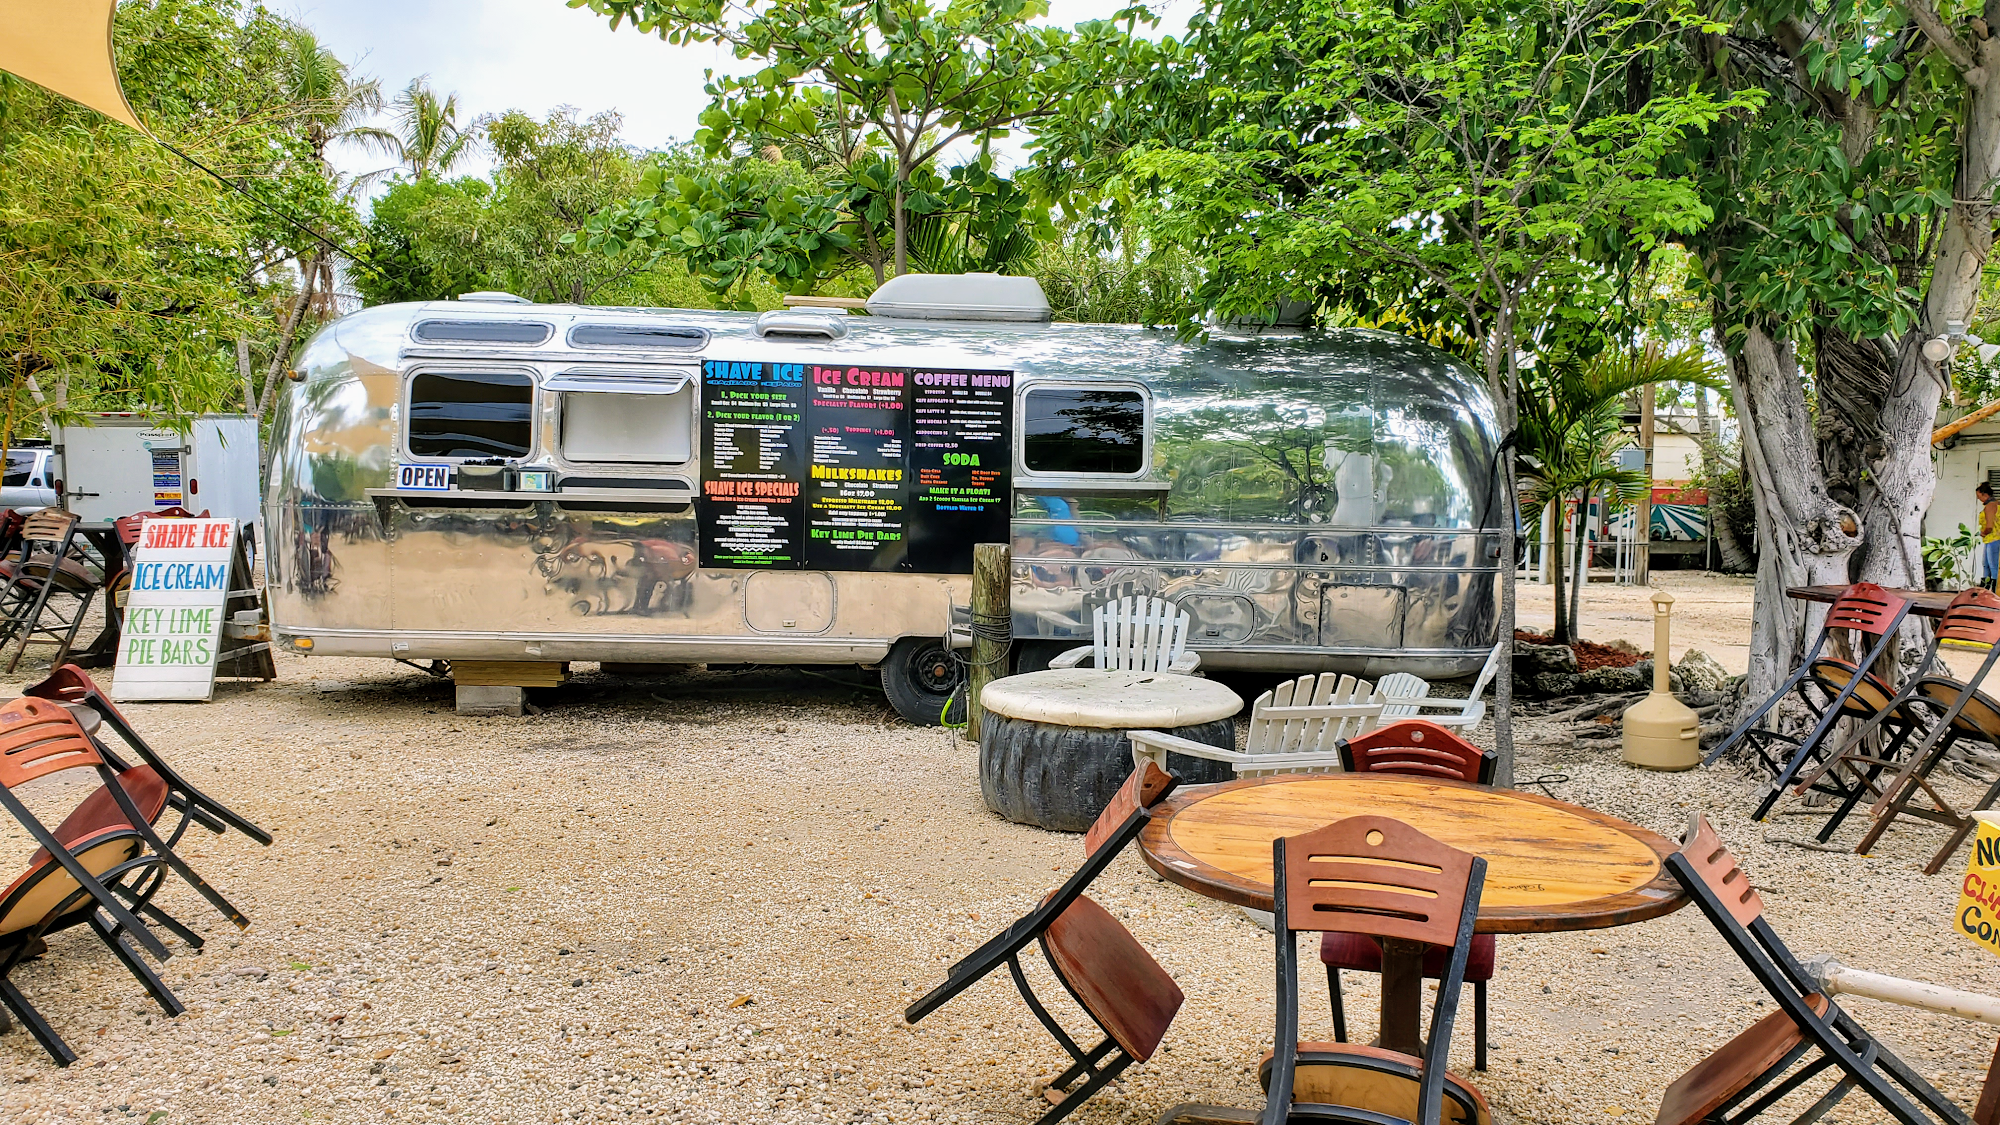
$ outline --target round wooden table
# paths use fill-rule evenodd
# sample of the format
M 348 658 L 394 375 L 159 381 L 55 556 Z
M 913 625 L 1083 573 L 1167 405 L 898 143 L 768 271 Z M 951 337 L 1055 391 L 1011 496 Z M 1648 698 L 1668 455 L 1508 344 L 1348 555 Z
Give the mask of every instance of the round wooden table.
M 1524 792 L 1396 774 L 1336 774 L 1264 776 L 1179 792 L 1158 809 L 1139 840 L 1146 862 L 1161 876 L 1208 897 L 1268 912 L 1272 910 L 1272 843 L 1355 815 L 1376 814 L 1401 820 L 1447 844 L 1482 857 L 1489 863 L 1476 929 L 1488 933 L 1540 933 L 1619 926 L 1660 916 L 1685 906 L 1688 897 L 1663 865 L 1676 846 L 1657 833 L 1593 810 Z M 1382 979 L 1382 1046 L 1420 1056 L 1421 944 L 1385 940 Z
M 982 791 L 990 809 L 1008 819 L 1060 831 L 1085 832 L 1133 770 L 1129 730 L 1158 730 L 1217 747 L 1234 748 L 1233 717 L 1243 701 L 1227 687 L 1206 679 L 1177 674 L 1076 668 L 1043 670 L 990 681 L 981 692 L 980 765 Z M 1170 754 L 1169 767 L 1180 773 L 1184 784 L 1220 782 L 1234 775 L 1227 763 Z

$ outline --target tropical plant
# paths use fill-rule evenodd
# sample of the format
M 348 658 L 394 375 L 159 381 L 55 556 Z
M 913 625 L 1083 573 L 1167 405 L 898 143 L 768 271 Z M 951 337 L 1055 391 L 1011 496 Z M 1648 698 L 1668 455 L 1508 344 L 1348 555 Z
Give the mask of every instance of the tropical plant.
M 459 124 L 457 94 L 441 95 L 430 86 L 426 76 L 418 76 L 396 96 L 390 107 L 394 128 L 369 134 L 381 149 L 397 161 L 397 167 L 384 171 L 400 171 L 417 180 L 427 180 L 447 173 L 474 154 L 480 141 L 480 123 Z
M 1927 589 L 1961 589 L 1971 584 L 1974 570 L 1972 559 L 1982 544 L 1979 536 L 1964 523 L 1960 523 L 1953 537 L 1924 537 L 1921 546 Z
M 1655 347 L 1636 350 L 1609 350 L 1581 362 L 1555 362 L 1529 369 L 1521 401 L 1518 451 L 1522 509 L 1535 512 L 1553 511 L 1551 562 L 1555 605 L 1553 635 L 1558 643 L 1574 642 L 1580 606 L 1585 540 L 1582 524 L 1593 498 L 1600 495 L 1627 503 L 1640 497 L 1651 482 L 1642 471 L 1621 469 L 1614 460 L 1618 451 L 1631 443 L 1620 425 L 1625 399 L 1634 392 L 1649 393 L 1652 385 L 1666 383 L 1717 384 L 1720 370 L 1697 347 L 1666 354 Z M 1574 501 L 1579 512 L 1576 581 L 1565 598 L 1564 508 Z

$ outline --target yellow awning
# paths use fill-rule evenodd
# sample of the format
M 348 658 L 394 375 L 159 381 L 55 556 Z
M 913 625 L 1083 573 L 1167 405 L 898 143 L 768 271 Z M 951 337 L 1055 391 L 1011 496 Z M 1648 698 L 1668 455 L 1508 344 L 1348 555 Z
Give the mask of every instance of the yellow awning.
M 0 0 L 0 68 L 146 133 L 121 90 L 113 55 L 111 29 L 116 0 Z

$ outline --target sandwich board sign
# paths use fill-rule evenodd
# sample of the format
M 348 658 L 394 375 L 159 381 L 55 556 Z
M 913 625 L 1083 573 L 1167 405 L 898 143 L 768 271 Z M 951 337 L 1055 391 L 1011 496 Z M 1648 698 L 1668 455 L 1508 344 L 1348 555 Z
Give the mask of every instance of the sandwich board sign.
M 1954 928 L 1990 952 L 2000 954 L 2000 812 L 1975 812 L 1970 815 L 1976 821 L 1973 845 L 1961 887 L 1961 895 L 1954 917 Z
M 237 523 L 229 519 L 154 519 L 145 520 L 132 565 L 132 586 L 127 598 L 111 696 L 116 700 L 211 700 L 228 598 Z

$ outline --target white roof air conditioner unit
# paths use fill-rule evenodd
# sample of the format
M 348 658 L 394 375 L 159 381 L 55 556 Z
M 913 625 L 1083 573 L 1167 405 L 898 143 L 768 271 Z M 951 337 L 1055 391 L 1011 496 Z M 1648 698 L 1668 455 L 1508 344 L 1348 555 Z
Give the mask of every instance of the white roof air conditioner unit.
M 1032 277 L 1016 277 L 987 273 L 976 273 L 959 275 L 908 274 L 892 278 L 879 287 L 866 303 L 867 312 L 879 318 L 906 320 L 950 320 L 1047 324 L 1051 319 L 1050 305 L 1039 283 Z
M 519 304 L 532 304 L 533 302 L 521 296 L 502 291 L 472 291 L 460 295 L 455 299 L 461 302 L 477 302 Z

